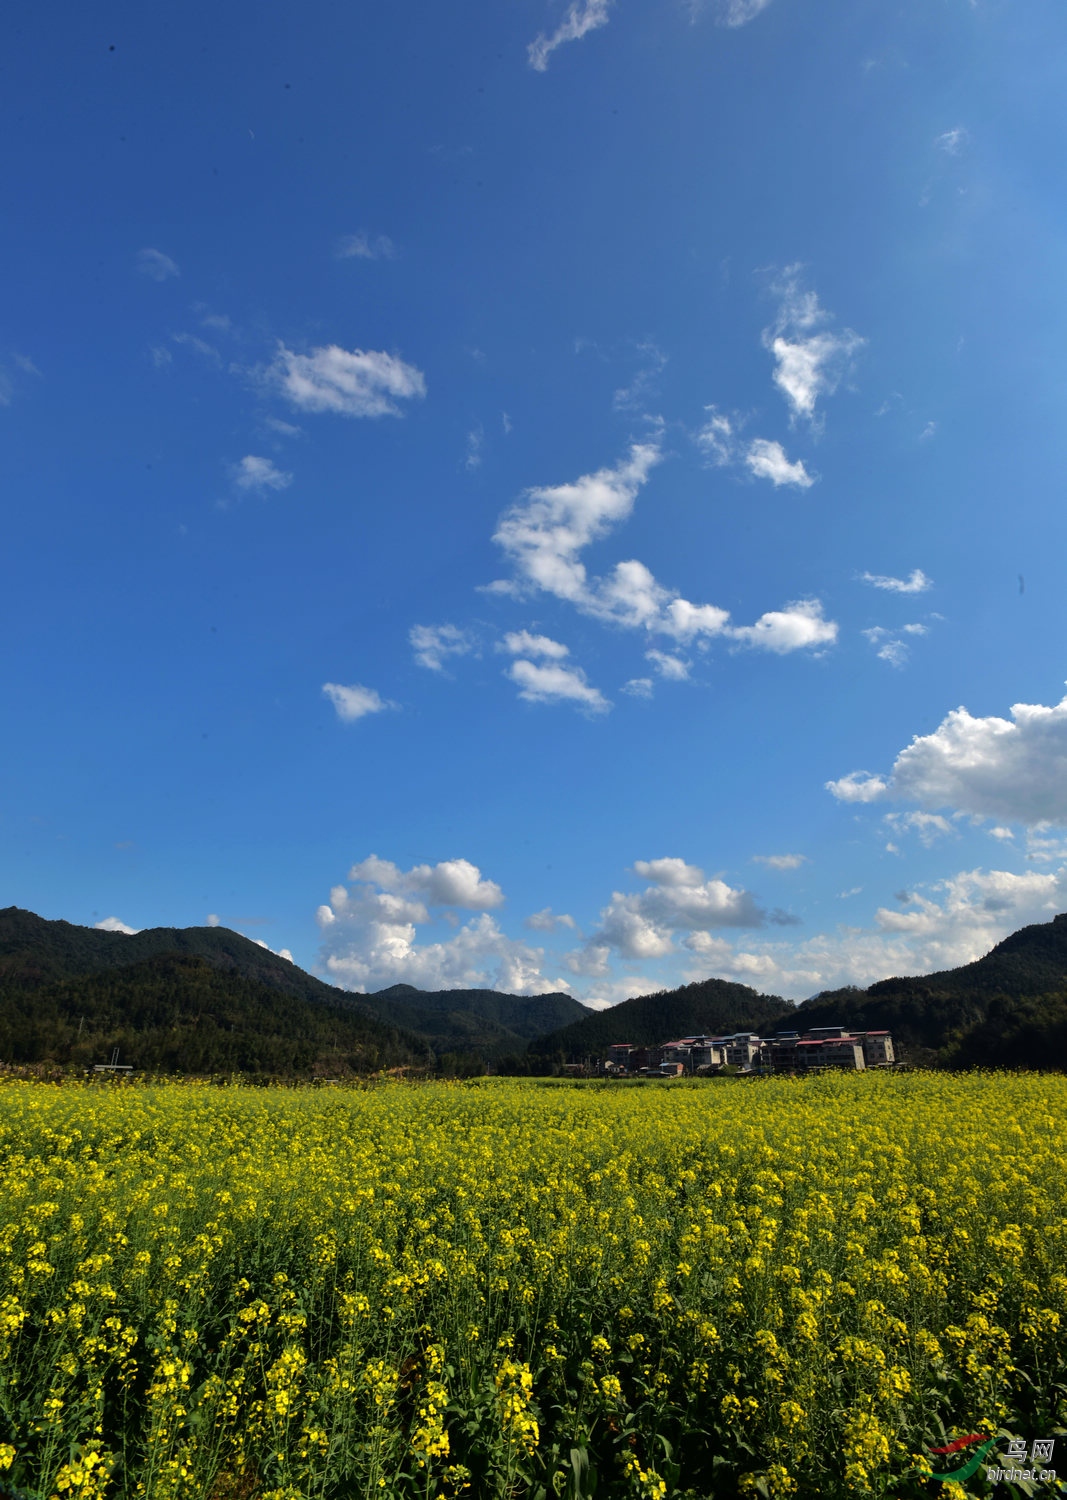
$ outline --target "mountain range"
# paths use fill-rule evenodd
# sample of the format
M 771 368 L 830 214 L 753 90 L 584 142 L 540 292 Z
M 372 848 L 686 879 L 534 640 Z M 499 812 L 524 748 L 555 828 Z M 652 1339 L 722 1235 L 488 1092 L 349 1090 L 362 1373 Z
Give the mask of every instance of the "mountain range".
M 237 932 L 222 927 L 149 929 L 130 935 L 46 919 L 11 906 L 0 911 L 0 1064 L 82 1067 L 106 1060 L 117 1046 L 123 1060 L 142 1070 L 287 1076 L 341 1076 L 398 1068 L 446 1072 L 551 1072 L 563 1062 L 601 1055 L 615 1040 L 650 1045 L 688 1034 L 799 1029 L 828 1025 L 891 1030 L 903 1059 L 919 1065 L 1067 1068 L 1067 914 L 1019 930 L 974 963 L 921 977 L 892 977 L 862 989 L 847 986 L 797 1004 L 714 978 L 629 1000 L 607 1011 L 592 1011 L 564 992 L 521 997 L 488 990 L 421 991 L 405 984 L 360 996 L 328 984 Z

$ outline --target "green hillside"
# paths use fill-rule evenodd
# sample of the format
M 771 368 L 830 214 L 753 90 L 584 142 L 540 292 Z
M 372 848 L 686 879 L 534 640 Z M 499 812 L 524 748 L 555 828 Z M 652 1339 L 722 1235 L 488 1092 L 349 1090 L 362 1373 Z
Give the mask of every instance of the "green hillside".
M 438 1055 L 475 1055 L 491 1062 L 507 1054 L 522 1053 L 531 1040 L 592 1013 L 571 996 L 558 992 L 532 996 L 517 996 L 489 990 L 421 991 L 407 985 L 396 985 L 386 990 L 359 997 L 364 1006 L 377 1017 L 424 1037 Z
M 108 1060 L 114 1048 L 120 1048 L 120 1061 L 143 1071 L 341 1076 L 403 1065 L 425 1066 L 429 1058 L 422 1042 L 349 1006 L 312 1002 L 229 970 L 219 969 L 197 955 L 167 952 L 127 965 L 55 979 L 31 987 L 0 986 L 0 1060 L 17 1064 L 49 1063 L 80 1068 Z
M 422 992 L 402 984 L 370 996 L 352 994 L 321 981 L 242 935 L 221 927 L 147 929 L 131 936 L 46 919 L 12 906 L 0 912 L 0 1061 L 76 1064 L 104 1060 L 114 1044 L 137 1066 L 202 1071 L 303 1071 L 320 1065 L 333 1072 L 438 1060 L 443 1067 L 472 1070 L 508 1053 L 522 1052 L 531 1038 L 589 1013 L 568 995 L 515 996 L 484 990 Z M 165 1045 L 163 1029 L 182 1034 Z M 72 1042 L 70 1026 L 80 1026 L 80 1040 Z M 323 1008 L 334 1018 L 324 1031 Z M 335 1055 L 349 1060 L 336 1066 L 328 1060 Z M 337 1016 L 348 1017 L 339 1032 Z
M 631 999 L 604 1011 L 592 1012 L 583 1019 L 534 1040 L 527 1051 L 531 1059 L 581 1059 L 589 1055 L 601 1056 L 613 1042 L 627 1042 L 637 1045 L 652 1045 L 690 1034 L 772 1029 L 794 1014 L 794 1008 L 779 997 L 762 995 L 747 986 L 716 979 L 709 979 L 674 989 Z
M 1047 1025 L 1054 1033 L 1057 998 L 1067 995 L 1067 914 L 1060 914 L 1049 923 L 1029 925 L 1010 935 L 982 958 L 959 968 L 917 977 L 893 977 L 872 985 L 867 990 L 847 989 L 823 994 L 801 1004 L 795 1013 L 797 1026 L 804 1028 L 841 1023 L 859 1029 L 889 1029 L 898 1045 L 916 1061 L 958 1061 L 970 1064 L 1009 1065 L 996 1037 L 1012 1033 L 1011 1015 L 1026 1013 L 1040 1030 Z M 1047 1064 L 1041 1048 L 1024 1048 L 1028 1066 L 1063 1066 L 1063 1062 Z

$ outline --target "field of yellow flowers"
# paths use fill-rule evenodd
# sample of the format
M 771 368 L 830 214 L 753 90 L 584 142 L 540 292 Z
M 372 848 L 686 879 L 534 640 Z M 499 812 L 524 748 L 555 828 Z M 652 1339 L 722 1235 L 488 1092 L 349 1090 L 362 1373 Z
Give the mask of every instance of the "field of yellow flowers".
M 932 1448 L 973 1433 L 1049 1437 L 1067 1427 L 1067 1077 L 917 1074 L 628 1086 L 503 1080 L 319 1089 L 5 1082 L 0 1088 L 0 1493 L 63 1500 L 293 1500 L 436 1496 L 914 1496 L 964 1493 L 922 1478 Z M 989 1492 L 980 1470 L 965 1492 Z

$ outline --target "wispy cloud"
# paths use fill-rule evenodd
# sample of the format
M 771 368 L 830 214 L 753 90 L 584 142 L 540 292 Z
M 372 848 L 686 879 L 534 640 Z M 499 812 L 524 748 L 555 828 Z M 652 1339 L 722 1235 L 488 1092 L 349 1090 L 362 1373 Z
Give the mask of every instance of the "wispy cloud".
M 590 32 L 608 24 L 611 0 L 573 0 L 559 26 L 551 35 L 541 34 L 527 47 L 529 65 L 536 71 L 546 71 L 551 54 L 562 44 L 581 39 Z
M 787 872 L 795 870 L 807 861 L 807 857 L 800 854 L 780 854 L 778 855 L 762 855 L 752 856 L 752 861 L 763 865 L 778 872 Z
M 417 664 L 435 672 L 443 672 L 446 659 L 452 657 L 460 657 L 470 654 L 474 648 L 474 640 L 468 632 L 452 624 L 444 624 L 439 626 L 414 625 L 409 632 L 409 640 L 415 653 L 415 660 Z
M 397 401 L 421 398 L 426 395 L 426 381 L 421 371 L 394 355 L 378 351 L 346 350 L 336 345 L 315 348 L 307 355 L 298 354 L 281 344 L 273 361 L 261 374 L 262 378 L 297 408 L 312 412 L 331 412 L 350 417 L 365 418 L 402 415 Z
M 915 568 L 906 580 L 889 575 L 877 575 L 866 571 L 859 576 L 861 581 L 865 582 L 878 589 L 908 595 L 928 591 L 933 585 L 933 581 L 921 569 Z
M 702 637 L 720 637 L 737 645 L 780 653 L 832 643 L 839 627 L 823 617 L 820 602 L 806 599 L 767 613 L 750 626 L 732 626 L 729 612 L 712 604 L 694 604 L 659 583 L 645 565 L 635 558 L 618 563 L 607 577 L 590 579 L 579 554 L 631 514 L 637 494 L 662 456 L 658 441 L 632 444 L 628 455 L 613 468 L 602 469 L 566 484 L 531 488 L 501 518 L 494 537 L 514 566 L 516 577 L 491 583 L 488 591 L 522 597 L 538 589 L 573 604 L 582 612 L 610 624 L 664 634 L 683 644 Z
M 145 248 L 140 251 L 137 257 L 137 270 L 143 275 L 157 282 L 163 282 L 170 278 L 179 277 L 181 273 L 178 265 L 172 258 L 157 249 Z
M 694 435 L 694 440 L 712 467 L 721 468 L 742 463 L 754 477 L 768 479 L 777 487 L 787 485 L 807 489 L 816 481 L 801 460 L 790 461 L 781 443 L 758 437 L 745 444 L 740 441 L 738 430 L 742 420 L 736 416 L 730 417 L 713 405 L 706 408 L 707 420 Z
M 484 440 L 484 428 L 479 425 L 468 433 L 466 443 L 466 450 L 464 466 L 468 471 L 476 470 L 482 463 Z
M 718 15 L 718 24 L 732 28 L 740 27 L 749 23 L 770 4 L 770 0 L 721 0 Z
M 292 483 L 293 474 L 281 470 L 268 458 L 252 455 L 246 455 L 233 469 L 234 482 L 238 489 L 248 492 L 285 489 Z
M 342 237 L 336 244 L 334 253 L 337 259 L 358 259 L 367 260 L 392 259 L 396 253 L 393 241 L 386 234 L 370 235 L 365 229 L 356 233 Z
M 652 663 L 658 674 L 666 680 L 681 681 L 688 679 L 689 675 L 690 664 L 678 656 L 658 650 L 653 649 L 645 652 L 645 658 Z
M 570 654 L 567 646 L 545 635 L 536 635 L 524 630 L 514 632 L 508 632 L 498 645 L 498 649 L 517 655 L 554 660 L 562 660 Z
M 324 694 L 332 703 L 340 720 L 351 723 L 363 717 L 398 707 L 395 703 L 382 699 L 376 690 L 357 684 L 347 685 L 325 683 L 322 690 Z
M 786 269 L 773 288 L 779 299 L 779 309 L 774 324 L 764 331 L 763 341 L 776 360 L 773 379 L 787 400 L 794 420 L 799 417 L 813 422 L 817 403 L 821 396 L 833 394 L 865 340 L 850 329 L 835 331 L 824 326 L 832 319 L 821 306 L 815 293 L 802 287 L 798 265 Z
M 959 155 L 968 143 L 969 137 L 967 130 L 961 126 L 957 126 L 942 133 L 935 138 L 935 146 L 943 152 L 951 156 Z

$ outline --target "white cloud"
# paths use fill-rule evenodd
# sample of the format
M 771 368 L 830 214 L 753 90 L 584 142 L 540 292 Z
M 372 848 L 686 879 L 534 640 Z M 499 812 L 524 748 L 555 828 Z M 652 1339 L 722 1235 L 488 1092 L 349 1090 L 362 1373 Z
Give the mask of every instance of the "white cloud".
M 775 441 L 755 439 L 749 446 L 745 456 L 745 462 L 749 470 L 757 477 L 769 479 L 775 486 L 790 485 L 806 489 L 812 486 L 814 479 L 807 471 L 801 459 L 790 463 L 781 444 Z
M 820 326 L 830 320 L 815 293 L 803 290 L 799 278 L 800 267 L 789 267 L 774 288 L 780 299 L 779 311 L 774 324 L 764 331 L 764 344 L 774 356 L 776 366 L 773 378 L 790 406 L 793 416 L 813 420 L 818 399 L 835 391 L 865 340 L 848 328 L 837 332 Z
M 525 630 L 507 633 L 497 647 L 514 655 L 561 660 L 569 655 L 569 648 L 563 644 L 543 635 L 535 635 Z
M 649 699 L 653 697 L 654 687 L 652 679 L 643 677 L 631 679 L 624 683 L 621 690 L 630 696 L 643 699 Z
M 667 357 L 653 341 L 649 340 L 637 345 L 638 352 L 644 359 L 645 363 L 636 373 L 630 385 L 616 390 L 613 399 L 614 409 L 618 411 L 642 411 L 647 409 L 649 399 L 654 396 L 658 388 L 657 381 L 667 362 Z
M 470 471 L 477 469 L 482 464 L 482 453 L 484 442 L 484 430 L 480 425 L 468 433 L 466 444 L 466 453 L 464 463 L 465 468 Z
M 752 856 L 753 862 L 762 864 L 771 869 L 781 872 L 791 871 L 796 869 L 806 862 L 806 856 L 798 854 L 782 854 L 780 855 Z
M 333 888 L 330 903 L 320 907 L 317 916 L 322 936 L 322 963 L 333 982 L 364 993 L 400 982 L 426 989 L 491 987 L 511 993 L 533 993 L 570 988 L 569 981 L 546 978 L 542 972 L 544 950 L 505 936 L 487 909 L 499 905 L 504 899 L 497 883 L 483 878 L 479 869 L 467 860 L 448 860 L 434 866 L 422 865 L 405 872 L 392 863 L 373 856 L 355 865 L 348 878 L 359 883 L 351 893 L 342 885 Z M 428 907 L 460 907 L 480 913 L 444 940 L 418 942 L 418 928 L 432 921 Z
M 465 859 L 444 860 L 435 865 L 420 864 L 405 872 L 393 863 L 372 855 L 350 868 L 348 880 L 380 886 L 383 890 L 415 895 L 431 906 L 454 906 L 477 911 L 491 910 L 501 905 L 505 899 L 499 884 L 483 878 L 478 867 Z M 338 886 L 330 895 L 335 896 L 344 888 Z
M 975 718 L 963 707 L 949 713 L 932 735 L 917 736 L 898 755 L 888 778 L 855 771 L 826 786 L 842 802 L 868 802 L 887 799 L 913 804 L 930 812 L 947 807 L 972 815 L 1028 824 L 1067 824 L 1067 700 L 1053 706 L 1017 704 L 1011 708 L 1013 722 L 997 717 Z
M 218 914 L 210 913 L 206 919 L 206 925 L 209 927 L 214 928 L 221 925 L 221 920 Z
M 866 629 L 861 632 L 875 649 L 877 657 L 898 669 L 904 666 L 909 656 L 909 651 L 906 644 L 883 627 L 877 626 Z
M 260 939 L 253 938 L 252 941 L 266 951 L 284 959 L 291 963 L 294 962 L 291 951 L 286 948 L 275 950 L 271 949 L 267 943 Z
M 935 138 L 935 146 L 948 155 L 955 156 L 961 152 L 968 142 L 969 138 L 967 130 L 961 126 L 957 126 L 942 133 Z
M 718 19 L 718 24 L 732 28 L 738 28 L 750 22 L 769 5 L 770 0 L 720 0 Z
M 498 592 L 537 588 L 596 612 L 595 594 L 591 592 L 579 552 L 630 515 L 637 493 L 662 455 L 658 443 L 633 444 L 628 455 L 614 468 L 604 468 L 568 484 L 531 488 L 502 517 L 493 538 L 517 568 L 519 585 L 496 584 Z
M 911 895 L 904 911 L 881 907 L 875 912 L 874 927 L 842 926 L 799 943 L 748 942 L 743 949 L 721 937 L 697 932 L 686 944 L 703 961 L 686 976 L 693 980 L 715 973 L 795 998 L 848 984 L 864 985 L 895 975 L 924 974 L 972 962 L 1021 925 L 1046 921 L 1067 906 L 1067 866 L 1053 873 L 1030 872 L 1020 876 L 1006 871 L 966 870 Z
M 519 697 L 528 702 L 540 704 L 571 702 L 591 713 L 600 714 L 608 711 L 611 705 L 601 692 L 587 682 L 584 672 L 579 668 L 565 667 L 557 663 L 538 665 L 528 660 L 518 659 L 512 663 L 506 674 L 520 688 Z
M 263 378 L 295 406 L 311 412 L 332 412 L 351 417 L 372 418 L 401 414 L 397 401 L 425 397 L 427 384 L 421 371 L 397 357 L 380 351 L 346 350 L 336 345 L 314 348 L 309 355 L 299 355 L 281 344 L 273 362 L 263 373 Z
M 576 606 L 579 610 L 606 623 L 665 634 L 685 643 L 701 636 L 723 637 L 741 645 L 782 653 L 831 643 L 837 636 L 837 624 L 824 619 L 819 601 L 801 601 L 762 616 L 753 626 L 731 627 L 729 612 L 711 604 L 695 605 L 661 585 L 645 565 L 636 559 L 619 562 L 607 577 L 590 579 L 579 553 L 630 516 L 638 492 L 661 457 L 658 441 L 635 444 L 615 468 L 604 468 L 568 484 L 531 488 L 500 518 L 494 538 L 513 564 L 517 577 L 490 584 L 487 591 L 521 597 L 539 589 Z
M 1000 841 L 1013 840 L 1015 836 L 1013 830 L 1002 825 L 998 825 L 986 830 L 988 835 Z
M 552 52 L 565 43 L 579 39 L 608 23 L 611 0 L 584 0 L 584 4 L 573 0 L 567 11 L 563 20 L 551 36 L 540 34 L 527 48 L 529 64 L 536 71 L 545 71 Z
M 397 707 L 394 703 L 382 699 L 376 690 L 356 684 L 347 686 L 333 683 L 325 683 L 322 690 L 333 704 L 339 718 L 346 722 L 352 722 L 366 716 Z
M 713 466 L 724 467 L 734 462 L 734 427 L 730 418 L 721 412 L 712 404 L 704 409 L 709 414 L 706 423 L 695 435 L 695 441 Z
M 117 916 L 110 916 L 94 924 L 94 929 L 104 931 L 129 935 L 134 935 L 141 929 L 136 929 L 123 922 Z
M 645 652 L 645 659 L 651 661 L 660 676 L 668 680 L 680 681 L 688 679 L 690 666 L 685 660 L 674 655 L 653 649 Z
M 943 815 L 931 813 L 915 811 L 905 814 L 886 814 L 883 821 L 896 838 L 910 831 L 916 832 L 925 847 L 931 847 L 938 839 L 955 833 L 953 826 Z
M 780 654 L 784 654 L 799 649 L 827 646 L 835 642 L 838 634 L 838 624 L 823 617 L 821 604 L 818 600 L 796 601 L 786 606 L 784 610 L 767 612 L 751 627 L 733 627 L 729 633 L 731 638 L 742 644 Z
M 281 470 L 268 458 L 247 454 L 234 468 L 234 481 L 237 487 L 244 491 L 283 490 L 292 483 L 293 474 Z
M 675 936 L 732 927 L 760 927 L 767 919 L 748 891 L 731 887 L 718 877 L 707 879 L 703 870 L 675 856 L 634 862 L 634 872 L 649 885 L 639 893 L 614 892 L 608 905 L 601 910 L 599 928 L 581 948 L 565 956 L 565 961 L 572 972 L 594 978 L 608 975 L 610 955 L 614 952 L 631 961 L 661 958 L 676 952 Z
M 137 268 L 140 273 L 157 282 L 162 282 L 172 277 L 180 276 L 180 269 L 173 259 L 157 249 L 145 248 L 140 251 L 137 258 Z
M 395 253 L 395 248 L 391 239 L 385 235 L 371 235 L 365 229 L 354 234 L 343 237 L 336 245 L 335 253 L 338 259 L 353 258 L 367 260 L 392 259 Z
M 474 642 L 468 633 L 451 623 L 438 626 L 414 625 L 409 632 L 409 640 L 414 650 L 417 664 L 434 671 L 443 671 L 445 659 L 467 655 L 474 649 Z
M 573 917 L 564 913 L 554 913 L 550 907 L 546 907 L 541 910 L 532 914 L 525 919 L 525 925 L 532 930 L 550 932 L 554 931 L 560 926 L 574 930 L 578 926 Z

